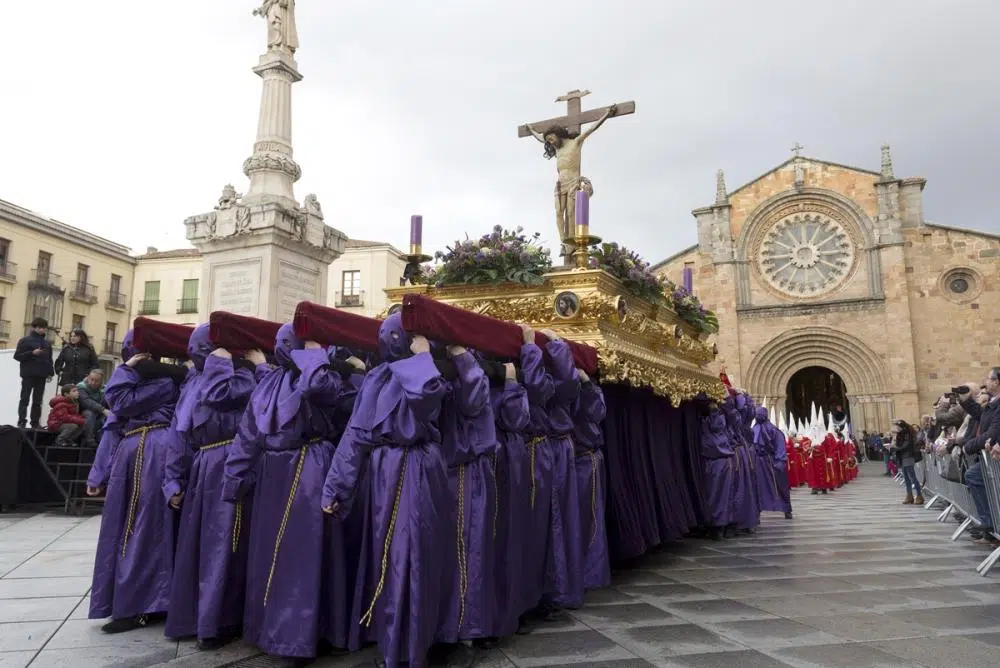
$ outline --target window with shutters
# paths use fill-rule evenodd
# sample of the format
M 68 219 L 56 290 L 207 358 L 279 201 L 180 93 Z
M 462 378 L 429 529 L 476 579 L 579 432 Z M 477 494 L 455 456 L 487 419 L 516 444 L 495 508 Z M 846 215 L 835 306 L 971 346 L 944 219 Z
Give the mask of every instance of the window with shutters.
M 145 281 L 144 288 L 143 299 L 139 302 L 139 315 L 158 315 L 160 312 L 160 281 Z
M 182 314 L 187 314 L 196 313 L 198 310 L 199 279 L 184 279 L 182 286 L 182 296 L 178 303 L 177 313 Z

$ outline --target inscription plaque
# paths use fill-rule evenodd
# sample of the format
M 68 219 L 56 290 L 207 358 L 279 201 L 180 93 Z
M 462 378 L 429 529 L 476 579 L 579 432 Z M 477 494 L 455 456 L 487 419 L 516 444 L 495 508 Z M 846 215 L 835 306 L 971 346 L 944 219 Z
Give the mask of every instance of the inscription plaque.
M 211 284 L 213 288 L 211 310 L 220 310 L 259 318 L 260 271 L 261 266 L 259 261 L 217 265 L 212 267 Z
M 286 323 L 292 321 L 297 304 L 302 301 L 317 301 L 317 286 L 319 278 L 319 271 L 311 270 L 287 262 L 279 261 L 277 287 L 278 299 L 277 318 L 278 322 Z

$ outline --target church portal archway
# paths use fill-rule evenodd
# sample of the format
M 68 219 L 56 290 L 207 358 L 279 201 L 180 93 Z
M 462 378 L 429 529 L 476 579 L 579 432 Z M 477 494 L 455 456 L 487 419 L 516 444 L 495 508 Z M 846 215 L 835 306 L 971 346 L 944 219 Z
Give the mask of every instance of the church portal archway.
M 850 420 L 848 389 L 841 376 L 827 367 L 819 366 L 809 366 L 796 371 L 789 380 L 786 387 L 786 413 L 794 416 L 799 420 L 808 420 L 812 409 L 813 404 L 822 409 L 825 415 L 833 412 L 838 422 L 845 417 Z
M 754 355 L 744 373 L 744 387 L 755 397 L 781 410 L 787 407 L 790 381 L 800 371 L 818 367 L 833 373 L 841 381 L 845 398 L 844 409 L 852 415 L 852 426 L 858 433 L 862 429 L 875 429 L 886 430 L 893 414 L 893 402 L 888 393 L 888 374 L 882 359 L 863 341 L 841 329 L 819 326 L 812 326 L 786 331 L 762 346 Z

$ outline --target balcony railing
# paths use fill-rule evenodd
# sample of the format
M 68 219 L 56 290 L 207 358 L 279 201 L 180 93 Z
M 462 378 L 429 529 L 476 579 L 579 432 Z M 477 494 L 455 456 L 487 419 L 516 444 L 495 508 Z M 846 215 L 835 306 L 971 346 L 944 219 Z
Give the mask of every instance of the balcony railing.
M 160 311 L 160 300 L 141 300 L 139 303 L 139 315 L 158 315 Z
M 177 309 L 177 314 L 193 314 L 198 312 L 198 298 L 182 298 L 178 300 Z
M 121 352 L 122 342 L 111 339 L 105 339 L 103 342 L 102 354 L 118 356 Z
M 112 290 L 108 290 L 106 305 L 109 308 L 123 310 L 127 308 L 127 295 L 118 291 Z
M 16 282 L 17 264 L 10 261 L 2 260 L 4 261 L 0 261 L 0 280 L 11 282 Z
M 339 308 L 348 308 L 365 306 L 365 291 L 362 290 L 352 294 L 344 294 L 340 292 L 335 292 L 335 306 Z
M 11 327 L 11 322 L 8 320 L 0 320 L 0 340 L 8 341 L 10 337 Z
M 36 268 L 32 270 L 29 287 L 53 289 L 61 291 L 61 285 L 62 279 L 61 275 L 40 268 Z
M 70 298 L 77 301 L 93 304 L 98 301 L 97 293 L 99 288 L 95 285 L 80 281 L 74 281 L 71 286 L 70 291 Z

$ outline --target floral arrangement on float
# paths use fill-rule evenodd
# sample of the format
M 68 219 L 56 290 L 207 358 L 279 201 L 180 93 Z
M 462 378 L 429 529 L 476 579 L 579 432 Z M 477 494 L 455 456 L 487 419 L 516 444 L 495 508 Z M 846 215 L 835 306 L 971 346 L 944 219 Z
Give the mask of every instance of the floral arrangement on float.
M 668 281 L 669 299 L 671 305 L 678 317 L 692 326 L 701 333 L 712 334 L 719 332 L 719 325 L 717 317 L 714 313 L 703 306 L 699 299 L 683 286 L 676 286 Z
M 539 242 L 540 234 L 524 235 L 522 226 L 509 231 L 498 225 L 494 227 L 492 232 L 479 238 L 460 241 L 435 254 L 436 265 L 431 269 L 425 269 L 422 282 L 439 287 L 457 284 L 507 284 L 537 285 L 544 282 L 544 275 L 550 271 L 552 266 L 549 250 L 541 247 Z
M 618 278 L 631 293 L 640 298 L 653 302 L 658 301 L 664 294 L 664 281 L 651 271 L 649 263 L 645 261 L 636 253 L 614 242 L 600 244 L 590 252 L 589 265 L 590 269 L 601 269 Z
M 692 326 L 699 334 L 717 334 L 719 327 L 716 315 L 702 305 L 699 299 L 683 286 L 679 286 L 653 273 L 649 264 L 633 251 L 614 242 L 602 244 L 590 252 L 589 266 L 593 269 L 602 269 L 619 279 L 628 290 L 638 297 L 653 302 L 665 300 L 681 320 Z

